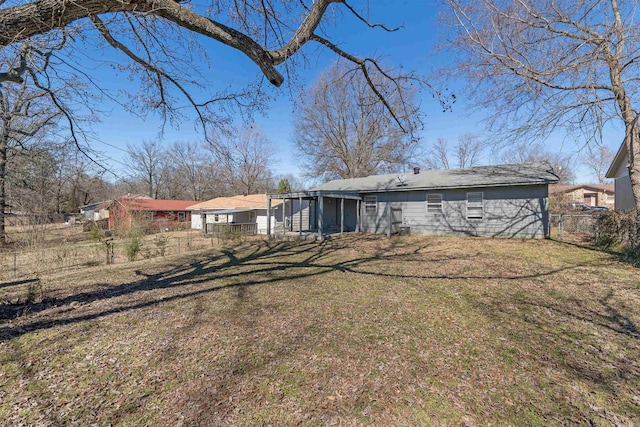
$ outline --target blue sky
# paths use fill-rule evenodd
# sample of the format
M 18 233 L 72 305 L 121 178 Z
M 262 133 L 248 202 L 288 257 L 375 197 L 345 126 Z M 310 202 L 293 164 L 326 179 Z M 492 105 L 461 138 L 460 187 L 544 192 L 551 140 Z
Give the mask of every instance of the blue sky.
M 387 64 L 426 74 L 448 63 L 449 58 L 435 53 L 434 49 L 440 37 L 437 27 L 437 18 L 440 2 L 412 0 L 379 0 L 371 2 L 369 19 L 373 22 L 383 22 L 390 27 L 403 26 L 398 32 L 390 33 L 377 29 L 371 29 L 346 14 L 335 26 L 326 27 L 333 40 L 338 42 L 344 50 L 362 56 L 382 56 Z M 92 148 L 102 152 L 113 160 L 112 167 L 117 174 L 124 173 L 120 163 L 127 145 L 158 138 L 159 120 L 150 115 L 143 120 L 124 111 L 118 106 L 105 103 L 103 109 L 110 113 L 101 117 L 101 122 L 94 126 L 96 141 L 92 142 Z M 274 99 L 269 105 L 266 116 L 255 116 L 255 125 L 263 129 L 273 143 L 276 160 L 274 167 L 275 173 L 287 173 L 300 174 L 298 157 L 292 144 L 292 111 L 294 106 L 287 88 L 273 89 Z M 452 112 L 443 112 L 438 102 L 426 93 L 422 100 L 422 107 L 427 115 L 426 124 L 423 134 L 423 143 L 428 144 L 443 136 L 454 143 L 459 135 L 469 132 L 483 135 L 482 111 L 471 115 L 465 105 L 465 99 L 460 82 L 452 82 L 449 86 L 458 98 Z M 259 75 L 259 71 L 253 63 L 230 48 L 211 42 L 207 42 L 207 50 L 215 65 L 216 80 L 223 87 L 230 85 L 243 85 Z M 204 136 L 195 128 L 193 120 L 186 120 L 177 128 L 166 127 L 162 140 L 167 145 L 177 140 L 202 141 Z M 328 66 L 335 56 L 327 52 L 315 55 L 309 52 L 309 66 L 300 71 L 300 82 L 304 84 L 313 81 L 321 70 Z M 107 86 L 130 88 L 136 83 L 126 81 L 125 76 L 105 71 L 98 76 Z M 574 152 L 576 148 L 571 144 L 561 144 L 562 137 L 558 135 L 547 144 L 552 151 Z M 610 130 L 608 144 L 615 152 L 622 138 L 622 130 Z M 590 178 L 586 170 L 577 168 L 578 182 L 588 182 Z

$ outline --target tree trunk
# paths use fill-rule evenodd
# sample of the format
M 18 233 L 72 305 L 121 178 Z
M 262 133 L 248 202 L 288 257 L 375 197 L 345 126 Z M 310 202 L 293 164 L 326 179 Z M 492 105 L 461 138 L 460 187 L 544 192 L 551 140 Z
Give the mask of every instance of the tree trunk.
M 625 123 L 625 142 L 629 159 L 628 168 L 629 175 L 636 213 L 636 226 L 637 232 L 633 244 L 636 253 L 640 253 L 640 162 L 636 161 L 635 154 L 636 150 L 640 149 L 639 144 L 640 140 L 640 136 L 637 125 L 639 116 L 637 114 L 634 119 L 629 123 Z
M 8 138 L 6 135 L 2 135 L 0 142 L 0 247 L 7 245 L 5 222 L 6 200 L 6 170 L 7 158 L 8 144 L 7 142 Z

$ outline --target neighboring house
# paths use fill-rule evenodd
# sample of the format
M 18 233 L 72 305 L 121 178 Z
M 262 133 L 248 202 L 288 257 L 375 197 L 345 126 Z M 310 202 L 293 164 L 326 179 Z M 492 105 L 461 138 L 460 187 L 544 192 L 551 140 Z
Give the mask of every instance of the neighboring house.
M 583 204 L 587 206 L 605 206 L 611 209 L 615 208 L 615 189 L 614 184 L 593 184 L 571 185 L 565 185 L 555 184 L 549 186 L 549 193 L 550 197 L 556 196 L 561 199 L 564 204 Z
M 359 231 L 392 234 L 402 231 L 430 235 L 459 235 L 542 238 L 549 234 L 548 185 L 556 183 L 558 179 L 547 162 L 530 163 L 475 167 L 462 169 L 432 170 L 420 173 L 419 168 L 415 168 L 413 174 L 392 174 L 331 181 L 305 192 L 269 195 L 269 203 L 279 199 L 300 201 L 307 200 L 316 212 L 314 227 L 321 239 L 326 232 Z
M 247 233 L 267 234 L 267 194 L 250 194 L 215 198 L 204 202 L 198 203 L 187 208 L 191 211 L 191 228 L 201 230 L 206 234 L 215 233 L 228 229 L 232 229 Z M 275 228 L 282 220 L 282 208 L 274 204 L 271 219 L 271 227 Z M 279 201 L 278 205 L 283 202 Z
M 105 201 L 92 203 L 84 205 L 79 207 L 80 214 L 84 220 L 97 221 L 109 218 L 109 207 L 113 201 L 109 200 L 110 201 Z
M 615 209 L 627 210 L 635 208 L 635 204 L 631 186 L 628 167 L 629 157 L 625 143 L 622 143 L 612 162 L 606 174 L 606 178 L 610 178 L 614 179 L 615 193 Z
M 124 230 L 131 229 L 135 222 L 145 226 L 155 225 L 159 228 L 172 228 L 178 226 L 183 223 L 186 224 L 191 220 L 191 213 L 186 207 L 199 202 L 186 200 L 159 200 L 137 195 L 126 195 L 116 199 L 109 205 L 109 229 L 113 229 Z

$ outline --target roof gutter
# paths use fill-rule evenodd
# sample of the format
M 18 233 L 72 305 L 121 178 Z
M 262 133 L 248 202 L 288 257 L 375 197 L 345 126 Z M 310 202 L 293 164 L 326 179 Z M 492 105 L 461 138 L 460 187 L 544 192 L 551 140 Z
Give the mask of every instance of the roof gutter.
M 427 191 L 445 189 L 455 189 L 478 188 L 487 188 L 517 186 L 540 185 L 547 185 L 556 183 L 546 180 L 543 182 L 534 183 L 530 182 L 513 183 L 491 184 L 483 184 L 479 185 L 475 184 L 471 185 L 437 186 L 429 187 L 407 187 L 389 188 L 385 188 L 366 190 L 357 190 L 356 193 L 374 193 L 387 192 L 416 191 L 422 190 Z M 348 191 L 346 190 L 332 190 L 335 191 Z

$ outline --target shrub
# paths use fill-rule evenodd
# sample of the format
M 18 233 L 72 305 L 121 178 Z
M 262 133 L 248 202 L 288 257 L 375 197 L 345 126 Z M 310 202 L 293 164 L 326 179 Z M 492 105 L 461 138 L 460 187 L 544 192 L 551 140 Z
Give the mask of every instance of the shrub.
M 154 238 L 154 243 L 156 246 L 158 250 L 158 254 L 161 256 L 165 256 L 168 242 L 168 238 L 166 235 L 160 234 Z
M 131 261 L 135 260 L 136 256 L 140 252 L 141 248 L 141 244 L 139 236 L 134 234 L 129 238 L 129 242 L 126 244 L 125 249 L 126 255 L 128 260 Z
M 604 212 L 597 217 L 597 230 L 596 243 L 600 248 L 618 250 L 623 252 L 632 251 L 636 252 L 639 248 L 637 214 L 635 210 L 628 211 L 618 210 Z
M 93 241 L 99 241 L 103 238 L 103 233 L 101 229 L 94 223 L 94 225 L 90 230 L 90 236 Z
M 44 293 L 41 280 L 38 278 L 28 284 L 27 293 L 25 301 L 26 304 L 34 304 L 40 302 L 44 299 Z

